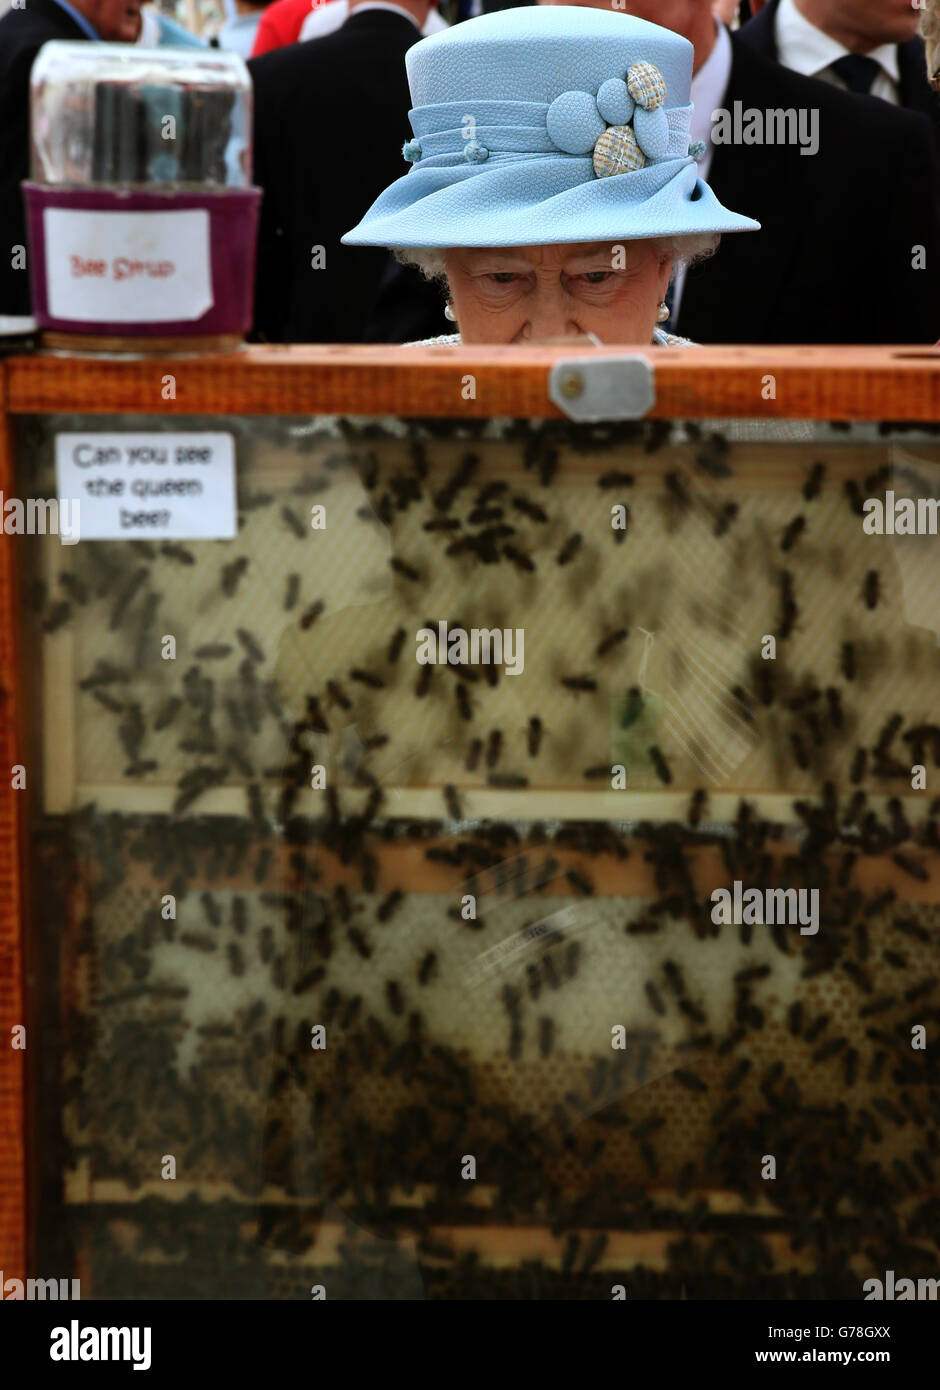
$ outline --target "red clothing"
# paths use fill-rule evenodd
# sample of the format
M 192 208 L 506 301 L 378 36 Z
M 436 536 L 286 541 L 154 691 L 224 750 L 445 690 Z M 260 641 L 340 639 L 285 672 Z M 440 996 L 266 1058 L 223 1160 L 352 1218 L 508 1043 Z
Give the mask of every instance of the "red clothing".
M 251 56 L 255 57 L 267 52 L 298 41 L 301 27 L 309 14 L 322 0 L 275 0 L 263 11 L 257 30 Z

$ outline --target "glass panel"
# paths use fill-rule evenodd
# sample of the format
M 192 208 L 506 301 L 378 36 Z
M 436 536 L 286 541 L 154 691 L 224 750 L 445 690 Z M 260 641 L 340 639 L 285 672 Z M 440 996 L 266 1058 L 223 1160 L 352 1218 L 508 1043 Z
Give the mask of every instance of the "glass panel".
M 20 497 L 55 497 L 54 436 L 65 431 L 230 431 L 237 441 L 239 525 L 235 541 L 22 541 L 24 679 L 31 726 L 30 972 L 41 1029 L 37 1268 L 72 1260 L 85 1297 L 308 1297 L 317 1284 L 332 1298 L 605 1297 L 620 1283 L 631 1297 L 860 1297 L 863 1279 L 936 1274 L 936 1085 L 921 1033 L 937 1019 L 940 608 L 935 531 L 940 449 L 932 431 L 728 423 L 573 426 L 566 423 L 54 417 L 20 419 L 16 445 Z M 865 501 L 892 495 L 894 534 L 867 532 Z M 929 534 L 899 534 L 906 515 Z

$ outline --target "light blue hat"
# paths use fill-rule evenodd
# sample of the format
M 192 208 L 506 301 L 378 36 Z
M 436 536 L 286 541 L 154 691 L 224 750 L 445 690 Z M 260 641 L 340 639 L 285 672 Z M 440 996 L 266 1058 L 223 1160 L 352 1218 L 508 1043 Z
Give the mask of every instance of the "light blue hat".
M 402 151 L 414 167 L 381 194 L 357 226 L 341 238 L 344 244 L 398 247 L 483 247 L 592 242 L 760 229 L 758 222 L 725 209 L 698 175 L 694 148 L 690 151 L 692 44 L 674 32 L 621 13 L 571 6 L 534 6 L 486 14 L 424 39 L 407 50 L 406 65 L 414 108 L 409 113 L 414 136 Z

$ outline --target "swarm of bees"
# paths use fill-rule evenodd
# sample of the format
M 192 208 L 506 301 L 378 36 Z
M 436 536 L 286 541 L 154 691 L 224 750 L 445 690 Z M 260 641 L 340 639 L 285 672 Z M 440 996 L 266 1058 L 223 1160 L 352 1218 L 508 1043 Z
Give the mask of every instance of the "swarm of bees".
M 48 1121 L 58 1163 L 91 1179 L 91 1202 L 65 1210 L 97 1296 L 214 1293 L 224 1262 L 226 1295 L 297 1297 L 317 1281 L 338 1297 L 607 1298 L 619 1275 L 637 1297 L 858 1297 L 862 1279 L 883 1269 L 936 1273 L 940 1084 L 933 1050 L 911 1044 L 940 1014 L 937 901 L 940 723 L 935 642 L 906 635 L 907 688 L 884 623 L 903 623 L 895 571 L 879 551 L 845 567 L 845 608 L 817 615 L 845 526 L 855 527 L 869 480 L 840 479 L 838 465 L 809 456 L 776 520 L 764 521 L 720 436 L 650 425 L 507 425 L 492 468 L 482 429 L 442 443 L 434 422 L 410 425 L 403 440 L 344 421 L 306 487 L 318 495 L 353 484 L 363 537 L 389 527 L 396 541 L 379 568 L 389 601 L 378 627 L 329 644 L 292 697 L 277 670 L 284 631 L 318 643 L 335 610 L 304 525 L 302 485 L 239 497 L 246 537 L 232 559 L 199 542 L 79 547 L 61 589 L 32 592 L 34 620 L 50 635 L 70 625 L 94 637 L 75 699 L 109 720 L 127 811 L 80 805 L 61 832 L 83 888 L 80 908 L 57 886 L 37 895 L 39 916 L 76 923 L 61 950 L 68 1005 L 59 1118 Z M 728 639 L 716 701 L 764 759 L 757 782 L 718 775 L 700 730 L 667 722 L 639 667 L 638 617 L 657 607 L 660 635 L 694 609 L 687 591 L 644 589 L 637 576 L 699 534 L 753 572 L 742 600 L 763 604 L 749 646 Z M 547 585 L 559 638 L 548 661 L 527 632 L 525 698 L 502 670 L 411 664 L 413 631 L 436 624 L 434 585 L 441 574 L 461 594 L 460 615 L 470 627 L 477 582 L 501 594 L 485 625 L 525 628 Z M 737 878 L 750 887 L 819 890 L 820 928 L 712 920 L 710 890 Z M 147 633 L 186 631 L 191 649 L 171 685 L 143 691 L 135 665 L 142 621 Z M 435 799 L 401 810 L 410 757 L 403 712 L 444 732 L 422 771 Z M 567 793 L 609 795 L 617 750 L 627 749 L 629 810 L 622 818 L 568 813 Z M 118 1181 L 132 1197 L 134 1240 L 116 1244 L 94 1184 Z M 520 1224 L 545 1232 L 542 1252 L 506 1268 L 495 1233 Z M 174 1154 L 187 1202 L 165 1202 L 153 1155 Z M 135 787 L 169 785 L 165 813 L 135 807 Z M 658 1231 L 662 1258 L 638 1267 L 631 1237 Z M 471 1255 L 445 1234 L 470 1225 L 494 1230 Z M 630 527 L 620 537 L 610 524 L 610 501 L 630 496 Z M 207 800 L 236 786 L 244 804 L 209 814 Z M 251 617 L 259 589 L 283 626 Z M 310 800 L 311 763 L 328 765 L 320 799 Z M 204 632 L 194 596 L 212 589 L 214 608 Z M 703 688 L 677 678 L 674 711 Z M 669 812 L 645 813 L 644 796 L 668 797 Z M 251 548 L 256 523 L 278 553 Z M 501 817 L 500 796 L 532 798 Z M 760 655 L 760 635 L 776 637 L 775 659 Z M 912 793 L 916 765 L 926 769 L 926 790 Z

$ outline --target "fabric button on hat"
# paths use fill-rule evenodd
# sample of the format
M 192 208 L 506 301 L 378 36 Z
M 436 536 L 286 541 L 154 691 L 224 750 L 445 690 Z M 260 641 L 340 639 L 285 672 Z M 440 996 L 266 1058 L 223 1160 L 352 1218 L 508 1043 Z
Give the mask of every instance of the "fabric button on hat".
M 692 46 L 677 33 L 621 13 L 570 6 L 534 6 L 488 13 L 425 39 L 408 50 L 406 64 L 413 104 L 410 114 L 413 136 L 402 149 L 412 168 L 381 194 L 359 223 L 341 239 L 347 244 L 415 247 L 502 246 L 627 240 L 631 238 L 754 230 L 759 224 L 725 208 L 699 176 L 690 143 Z

